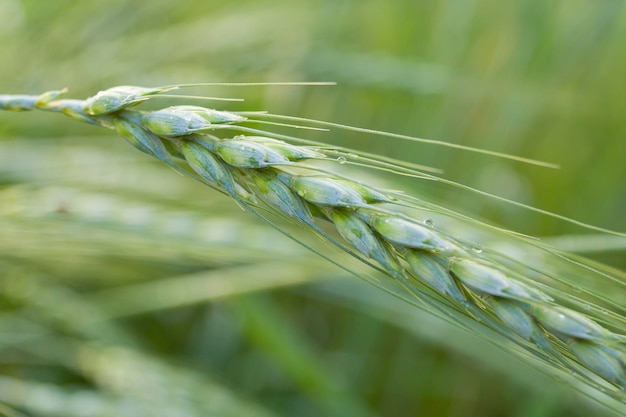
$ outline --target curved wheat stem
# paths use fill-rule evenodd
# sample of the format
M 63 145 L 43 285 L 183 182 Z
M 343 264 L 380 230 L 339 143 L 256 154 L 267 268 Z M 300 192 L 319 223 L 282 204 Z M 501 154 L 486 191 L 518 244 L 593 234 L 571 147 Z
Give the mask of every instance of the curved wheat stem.
M 157 158 L 183 174 L 191 176 L 230 196 L 242 207 L 261 215 L 265 209 L 287 218 L 336 245 L 397 281 L 414 297 L 428 307 L 445 313 L 452 310 L 481 322 L 556 368 L 572 372 L 581 379 L 623 401 L 626 387 L 626 336 L 621 333 L 626 320 L 617 312 L 604 325 L 578 309 L 578 304 L 568 301 L 567 296 L 550 287 L 550 275 L 488 251 L 483 252 L 439 229 L 426 219 L 416 219 L 399 210 L 411 200 L 395 193 L 382 191 L 323 170 L 310 164 L 317 160 L 336 160 L 337 150 L 304 141 L 298 145 L 279 140 L 282 136 L 242 126 L 253 113 L 235 113 L 188 105 L 170 107 L 154 111 L 138 111 L 130 108 L 174 87 L 160 88 L 118 87 L 103 91 L 85 100 L 61 99 L 62 91 L 45 93 L 39 96 L 0 95 L 0 109 L 17 111 L 37 109 L 64 113 L 77 120 L 115 130 L 138 149 Z M 256 134 L 221 138 L 213 133 L 229 130 Z M 369 164 L 382 169 L 395 168 L 384 160 L 371 159 Z

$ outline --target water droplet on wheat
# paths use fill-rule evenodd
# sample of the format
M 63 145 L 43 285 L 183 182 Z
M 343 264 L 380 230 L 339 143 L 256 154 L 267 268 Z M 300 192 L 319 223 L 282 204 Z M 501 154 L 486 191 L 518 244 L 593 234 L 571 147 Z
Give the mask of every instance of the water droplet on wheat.
M 483 252 L 483 249 L 481 245 L 476 244 L 472 246 L 472 251 L 479 254 Z
M 347 158 L 344 156 L 339 156 L 338 158 L 337 156 L 337 161 L 341 164 L 345 164 L 347 162 Z
M 422 222 L 427 226 L 432 227 L 434 226 L 434 221 L 431 219 L 426 219 Z

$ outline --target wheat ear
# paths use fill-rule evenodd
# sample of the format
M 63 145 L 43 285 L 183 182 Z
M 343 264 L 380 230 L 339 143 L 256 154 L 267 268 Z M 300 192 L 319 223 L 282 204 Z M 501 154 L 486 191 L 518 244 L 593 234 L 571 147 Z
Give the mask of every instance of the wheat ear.
M 174 87 L 146 88 L 123 86 L 103 91 L 85 100 L 62 99 L 63 91 L 48 92 L 39 96 L 17 95 L 0 95 L 0 109 L 18 111 L 38 109 L 63 113 L 77 120 L 115 130 L 139 150 L 155 157 L 182 173 L 193 177 L 230 196 L 241 206 L 260 215 L 266 210 L 290 219 L 306 229 L 332 242 L 349 253 L 391 277 L 426 306 L 447 315 L 453 310 L 503 335 L 554 368 L 572 372 L 580 379 L 623 402 L 626 386 L 626 339 L 619 328 L 611 330 L 561 298 L 555 300 L 546 284 L 528 278 L 538 273 L 518 263 L 475 250 L 463 241 L 439 230 L 427 220 L 411 218 L 399 210 L 397 196 L 308 165 L 307 161 L 335 159 L 337 153 L 331 148 L 293 144 L 277 139 L 281 136 L 243 126 L 249 119 L 242 114 L 192 106 L 175 106 L 153 111 L 138 111 L 130 108 Z M 228 130 L 256 133 L 255 135 L 220 138 L 213 133 Z M 374 165 L 384 168 L 390 165 L 383 160 L 372 160 Z M 324 223 L 332 225 L 337 233 L 322 227 Z M 624 318 L 615 313 L 615 322 L 624 323 Z

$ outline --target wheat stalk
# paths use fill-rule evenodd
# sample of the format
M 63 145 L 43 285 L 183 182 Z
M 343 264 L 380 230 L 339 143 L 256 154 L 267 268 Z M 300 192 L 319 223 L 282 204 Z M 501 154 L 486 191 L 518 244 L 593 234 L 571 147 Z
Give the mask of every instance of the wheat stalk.
M 304 141 L 299 145 L 280 140 L 283 136 L 245 126 L 251 120 L 268 122 L 272 118 L 288 121 L 292 118 L 269 115 L 220 111 L 197 106 L 173 106 L 154 111 L 136 111 L 131 107 L 177 87 L 147 88 L 127 87 L 111 88 L 85 100 L 62 99 L 63 91 L 53 91 L 38 96 L 20 95 L 0 95 L 0 109 L 18 111 L 43 110 L 63 113 L 77 120 L 115 130 L 136 148 L 159 159 L 179 172 L 193 177 L 230 196 L 241 206 L 263 217 L 266 211 L 285 217 L 325 239 L 392 278 L 424 305 L 447 316 L 453 311 L 480 322 L 511 340 L 556 369 L 571 371 L 580 379 L 622 401 L 626 387 L 626 338 L 618 328 L 625 320 L 616 312 L 611 316 L 617 324 L 603 326 L 560 293 L 544 283 L 550 277 L 533 269 L 491 252 L 483 251 L 438 229 L 427 219 L 415 219 L 399 209 L 411 199 L 371 187 L 316 167 L 309 163 L 318 160 L 348 161 L 344 152 Z M 367 164 L 382 169 L 392 169 L 405 173 L 415 173 L 413 169 L 390 164 L 381 158 L 370 158 L 361 153 Z M 221 130 L 254 134 L 223 138 L 212 135 Z M 327 231 L 330 224 L 335 231 Z

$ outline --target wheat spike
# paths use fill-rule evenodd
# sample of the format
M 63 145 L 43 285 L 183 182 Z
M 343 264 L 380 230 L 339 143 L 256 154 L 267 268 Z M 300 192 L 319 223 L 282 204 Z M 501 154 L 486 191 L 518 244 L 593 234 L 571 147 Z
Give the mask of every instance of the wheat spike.
M 294 144 L 279 140 L 282 136 L 246 127 L 249 118 L 239 114 L 193 106 L 173 106 L 154 111 L 140 111 L 131 108 L 174 87 L 146 88 L 124 86 L 103 91 L 85 100 L 62 99 L 63 91 L 48 92 L 38 96 L 0 95 L 0 109 L 13 111 L 42 110 L 64 113 L 77 120 L 115 130 L 138 149 L 230 196 L 241 206 L 254 212 L 268 209 L 323 237 L 397 281 L 413 296 L 434 310 L 452 310 L 476 320 L 513 341 L 554 368 L 570 370 L 581 379 L 623 401 L 626 388 L 626 337 L 617 329 L 609 329 L 561 298 L 554 297 L 543 284 L 529 278 L 530 272 L 522 264 L 501 262 L 499 257 L 476 252 L 465 242 L 447 234 L 422 219 L 410 218 L 400 210 L 396 195 L 315 168 L 306 163 L 317 160 L 334 160 L 334 150 L 306 144 Z M 254 134 L 222 138 L 213 135 L 221 131 L 234 131 Z M 322 222 L 334 226 L 336 233 L 325 231 Z

